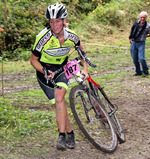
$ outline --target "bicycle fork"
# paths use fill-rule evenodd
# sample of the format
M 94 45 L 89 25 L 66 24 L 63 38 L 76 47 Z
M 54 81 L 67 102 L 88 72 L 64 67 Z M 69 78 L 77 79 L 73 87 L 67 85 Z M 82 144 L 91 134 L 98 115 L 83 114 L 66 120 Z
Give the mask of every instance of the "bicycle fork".
M 87 119 L 89 123 L 90 121 L 90 119 L 88 113 L 88 112 L 91 110 L 87 108 L 87 103 L 84 98 L 83 95 L 83 93 L 82 92 L 78 92 L 78 94 L 81 98 L 84 108 L 84 109 L 86 116 Z

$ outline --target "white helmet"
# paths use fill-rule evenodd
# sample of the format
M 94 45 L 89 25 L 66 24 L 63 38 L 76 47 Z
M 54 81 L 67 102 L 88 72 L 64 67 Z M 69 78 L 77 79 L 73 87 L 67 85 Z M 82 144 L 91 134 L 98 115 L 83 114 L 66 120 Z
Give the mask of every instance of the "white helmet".
M 57 19 L 58 18 L 63 19 L 67 17 L 67 10 L 64 5 L 56 3 L 54 5 L 50 5 L 47 9 L 45 15 L 47 19 Z

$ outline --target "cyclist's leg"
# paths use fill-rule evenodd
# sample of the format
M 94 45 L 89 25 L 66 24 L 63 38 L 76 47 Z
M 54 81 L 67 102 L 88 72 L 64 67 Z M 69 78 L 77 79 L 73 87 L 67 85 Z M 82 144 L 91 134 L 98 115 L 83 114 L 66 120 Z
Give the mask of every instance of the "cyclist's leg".
M 66 123 L 66 124 L 65 128 L 66 132 L 70 133 L 72 131 L 70 122 L 69 117 L 67 112 Z M 56 108 L 56 104 L 54 104 L 55 109 Z M 58 126 L 58 121 L 57 124 Z M 56 114 L 56 116 L 57 116 L 57 115 Z M 59 127 L 58 128 L 59 130 Z
M 47 97 L 50 101 L 51 104 L 55 104 L 54 92 L 54 88 L 52 84 L 47 84 L 46 80 L 43 74 L 38 72 L 37 73 L 37 79 L 40 86 L 43 91 Z
M 54 94 L 54 89 L 52 84 L 48 83 L 47 85 L 44 75 L 38 72 L 37 73 L 37 77 L 39 84 L 46 95 L 52 104 L 55 106 L 56 110 L 57 123 L 59 131 L 60 132 L 65 133 L 66 130 L 68 134 L 69 133 L 72 132 L 71 126 L 70 124 L 69 117 L 67 113 L 67 109 L 65 103 L 65 97 L 66 91 L 68 87 L 68 81 L 64 75 L 64 73 L 62 73 L 56 76 L 55 79 L 54 79 L 57 84 L 58 85 L 62 87 L 61 91 L 60 92 L 57 88 L 55 91 L 55 93 Z M 57 102 L 55 102 L 55 97 L 57 100 Z M 63 109 L 62 110 L 62 111 L 59 110 Z M 60 106 L 63 105 L 62 107 Z M 62 122 L 65 121 L 64 123 Z M 56 97 L 55 95 L 56 93 Z M 62 104 L 63 103 L 65 104 Z M 61 115 L 63 116 L 60 116 Z M 62 118 L 64 119 L 61 119 Z M 73 147 L 74 149 L 74 146 Z
M 55 102 L 56 110 L 56 114 L 57 120 L 59 131 L 59 132 L 64 133 L 65 133 L 66 128 L 66 124 L 67 120 L 66 121 L 67 117 L 67 110 L 65 102 L 65 97 L 64 99 L 66 92 L 66 90 L 63 86 L 62 89 L 59 89 L 55 88 L 55 100 L 56 104 Z
M 68 113 L 67 110 L 66 104 L 65 101 L 65 97 L 66 91 L 68 88 L 68 82 L 69 82 L 66 78 L 65 74 L 63 73 L 61 74 L 57 77 L 55 81 L 57 85 L 61 86 L 62 88 L 63 89 L 59 89 L 55 88 L 55 90 L 56 110 L 57 121 L 59 129 L 60 134 L 61 133 L 65 133 L 66 130 L 67 133 L 66 146 L 71 149 L 75 148 L 75 138 L 73 130 L 72 131 L 71 126 Z
M 69 119 L 68 113 L 67 113 L 67 108 L 65 102 L 65 97 L 66 91 L 68 88 L 69 82 L 68 78 L 67 80 L 63 71 L 59 76 L 58 75 L 55 81 L 57 84 L 58 85 L 62 87 L 62 91 L 59 91 L 59 89 L 55 89 L 55 94 L 56 106 L 58 105 L 59 108 L 61 106 L 59 106 L 60 104 L 63 105 L 63 110 L 65 110 L 66 112 L 66 113 L 64 112 L 65 114 L 65 123 L 66 121 L 65 125 L 65 129 L 67 132 L 71 132 L 72 131 Z

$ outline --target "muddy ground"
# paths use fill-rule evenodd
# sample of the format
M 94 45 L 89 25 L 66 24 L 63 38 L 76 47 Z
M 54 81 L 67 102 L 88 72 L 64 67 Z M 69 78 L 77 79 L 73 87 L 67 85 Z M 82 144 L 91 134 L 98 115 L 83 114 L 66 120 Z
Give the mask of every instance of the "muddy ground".
M 17 158 L 23 159 L 27 159 L 25 158 L 32 159 L 150 159 L 150 77 L 133 77 L 134 70 L 130 67 L 125 70 L 132 72 L 123 79 L 120 79 L 119 83 L 123 86 L 122 89 L 118 91 L 118 96 L 112 98 L 113 103 L 118 105 L 121 112 L 122 124 L 125 129 L 127 129 L 126 136 L 126 142 L 122 144 L 119 144 L 117 149 L 114 153 L 106 154 L 101 151 L 94 148 L 87 140 L 83 141 L 76 140 L 76 147 L 74 150 L 58 151 L 56 150 L 55 145 L 56 141 L 49 140 L 49 146 L 50 150 L 46 153 L 39 155 L 22 156 Z M 5 85 L 4 92 L 5 94 L 14 92 L 15 91 L 19 91 L 31 89 L 35 89 L 39 88 L 38 84 L 34 81 L 34 88 L 32 83 L 27 85 L 25 83 L 21 86 L 17 87 L 17 83 L 16 85 L 14 81 L 12 88 L 8 85 Z M 35 72 L 25 73 L 17 75 L 15 74 L 10 76 L 4 76 L 6 80 L 12 81 L 17 80 L 17 77 L 21 77 L 23 79 L 27 77 L 33 77 Z M 102 73 L 100 74 L 105 74 L 108 72 Z M 110 83 L 115 85 L 115 83 Z M 10 158 L 14 158 L 10 156 Z

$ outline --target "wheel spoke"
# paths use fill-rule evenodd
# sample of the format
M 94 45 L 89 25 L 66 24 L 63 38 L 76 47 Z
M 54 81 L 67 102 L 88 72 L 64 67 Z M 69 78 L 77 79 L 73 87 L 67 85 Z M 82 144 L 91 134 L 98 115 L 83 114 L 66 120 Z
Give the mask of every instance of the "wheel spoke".
M 71 90 L 70 96 L 70 103 L 73 114 L 80 129 L 92 144 L 98 148 L 106 152 L 111 152 L 115 150 L 117 146 L 117 138 L 110 119 L 109 116 L 101 106 L 93 94 L 90 94 L 91 99 L 92 99 L 92 104 L 94 105 L 91 105 L 91 101 L 90 102 L 89 97 L 86 91 L 84 91 L 83 87 L 79 86 L 78 86 Z M 103 113 L 103 117 L 102 115 Z
M 110 102 L 110 101 L 108 102 L 105 97 L 106 95 L 103 89 L 100 90 L 96 88 L 97 90 L 98 96 L 99 94 L 99 99 L 102 104 L 105 108 L 108 113 L 109 111 L 108 115 L 109 114 L 111 119 L 116 132 L 119 140 L 121 144 L 122 143 L 125 142 L 125 137 L 124 132 L 120 123 L 120 121 L 117 116 L 121 116 L 120 115 L 117 110 Z

